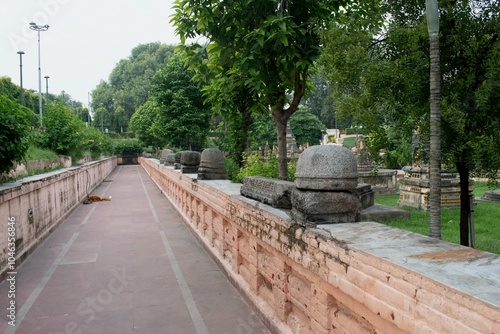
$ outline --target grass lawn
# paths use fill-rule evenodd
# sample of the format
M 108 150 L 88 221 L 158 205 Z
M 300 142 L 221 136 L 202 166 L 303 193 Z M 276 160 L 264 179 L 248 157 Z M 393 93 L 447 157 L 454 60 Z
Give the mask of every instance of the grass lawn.
M 476 242 L 476 248 L 485 251 L 493 253 L 500 254 L 500 203 L 478 201 L 474 211 L 474 219 Z M 408 220 L 399 220 L 381 221 L 381 223 L 425 235 L 428 235 L 429 229 L 430 213 L 427 211 L 421 211 L 407 207 L 400 207 L 410 212 L 411 218 Z M 459 209 L 452 209 L 442 208 L 441 213 L 441 227 L 442 239 L 450 242 L 459 244 L 459 233 L 460 214 Z M 399 207 L 397 203 L 399 198 L 396 194 L 391 196 L 375 196 L 375 203 L 388 206 Z M 482 196 L 484 192 L 488 190 L 485 182 L 476 182 L 474 188 L 474 194 L 476 198 Z

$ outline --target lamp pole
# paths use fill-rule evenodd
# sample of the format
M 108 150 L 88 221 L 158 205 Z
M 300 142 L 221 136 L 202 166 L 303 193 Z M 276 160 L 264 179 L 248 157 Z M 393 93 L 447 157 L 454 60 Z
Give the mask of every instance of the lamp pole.
M 48 76 L 43 77 L 45 78 L 46 82 L 46 98 L 48 98 L 48 80 L 50 77 Z
M 38 66 L 39 88 L 39 105 L 40 123 L 40 127 L 43 127 L 43 116 L 42 107 L 41 78 L 41 66 L 40 47 L 40 32 L 42 31 L 46 31 L 49 29 L 49 25 L 46 24 L 42 26 L 43 25 L 37 25 L 36 23 L 32 22 L 30 24 L 30 29 L 38 32 Z
M 17 52 L 19 54 L 20 58 L 20 95 L 20 104 L 23 105 L 24 105 L 23 85 L 22 67 L 22 58 L 23 54 L 26 54 L 21 50 Z

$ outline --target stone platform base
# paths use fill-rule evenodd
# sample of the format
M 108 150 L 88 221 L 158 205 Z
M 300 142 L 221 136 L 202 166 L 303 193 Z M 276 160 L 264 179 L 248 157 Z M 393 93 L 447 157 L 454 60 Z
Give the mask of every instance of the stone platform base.
M 360 216 L 361 221 L 378 221 L 378 222 L 386 220 L 401 219 L 410 219 L 410 213 L 404 210 L 392 207 L 376 204 L 372 206 L 362 210 Z

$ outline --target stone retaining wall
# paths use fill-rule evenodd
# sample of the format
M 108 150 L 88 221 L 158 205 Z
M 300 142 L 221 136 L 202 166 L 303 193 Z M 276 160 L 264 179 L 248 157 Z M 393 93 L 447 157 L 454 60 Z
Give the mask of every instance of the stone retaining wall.
M 49 234 L 53 229 L 71 213 L 94 188 L 102 182 L 105 178 L 117 165 L 117 157 L 113 157 L 87 163 L 77 167 L 73 167 L 25 178 L 14 183 L 0 185 L 0 219 L 4 220 L 0 223 L 0 282 L 9 270 L 8 266 L 8 245 L 7 241 L 8 229 L 8 220 L 15 220 L 16 234 L 16 247 L 15 254 L 17 267 Z
M 374 223 L 353 223 L 322 225 L 315 228 L 303 228 L 289 218 L 288 211 L 276 209 L 240 195 L 240 185 L 224 180 L 208 181 L 194 179 L 195 175 L 185 175 L 168 166 L 160 165 L 157 160 L 140 158 L 140 163 L 176 208 L 198 238 L 244 295 L 249 298 L 275 333 L 371 333 L 500 333 L 500 256 L 478 251 Z

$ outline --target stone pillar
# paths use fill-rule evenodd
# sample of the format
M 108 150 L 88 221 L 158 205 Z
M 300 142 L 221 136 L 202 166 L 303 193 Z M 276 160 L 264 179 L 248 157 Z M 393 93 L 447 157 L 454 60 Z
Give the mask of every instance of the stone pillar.
M 174 166 L 175 164 L 175 158 L 176 154 L 174 153 L 170 153 L 166 156 L 164 165 L 167 166 Z
M 160 164 L 165 164 L 167 155 L 173 152 L 169 149 L 165 149 L 161 151 L 160 158 Z
M 210 180 L 227 179 L 227 174 L 224 162 L 224 156 L 223 152 L 217 149 L 208 148 L 202 151 L 200 161 L 198 172 L 198 179 L 203 180 L 201 179 Z
M 200 154 L 199 152 L 191 151 L 183 151 L 181 155 L 180 164 L 181 162 L 181 172 L 184 173 L 197 173 L 198 171 L 199 166 L 200 162 Z
M 302 153 L 297 162 L 295 185 L 291 198 L 292 204 L 291 216 L 298 224 L 306 226 L 320 224 L 353 222 L 358 221 L 361 208 L 360 200 L 356 194 L 357 183 L 357 162 L 350 150 L 341 146 L 332 145 L 311 146 Z

